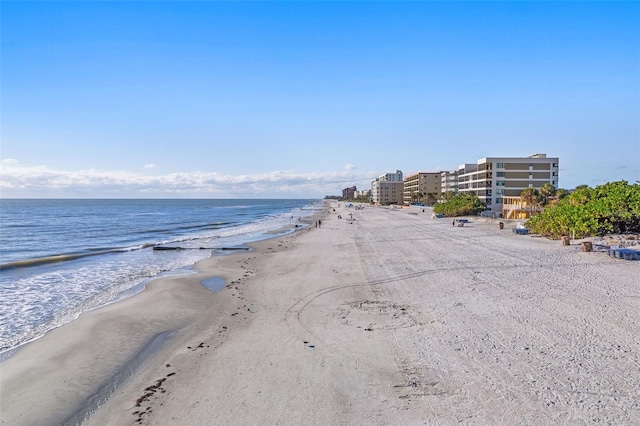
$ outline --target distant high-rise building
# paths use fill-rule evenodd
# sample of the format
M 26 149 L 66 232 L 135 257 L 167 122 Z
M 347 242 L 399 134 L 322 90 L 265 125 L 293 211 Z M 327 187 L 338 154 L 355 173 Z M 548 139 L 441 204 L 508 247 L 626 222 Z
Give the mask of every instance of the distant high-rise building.
M 371 200 L 371 190 L 369 189 L 366 190 L 359 190 L 355 191 L 354 196 L 356 198 Z
M 342 198 L 347 199 L 354 199 L 355 197 L 355 193 L 357 190 L 356 186 L 351 186 L 353 187 L 349 187 L 342 190 Z

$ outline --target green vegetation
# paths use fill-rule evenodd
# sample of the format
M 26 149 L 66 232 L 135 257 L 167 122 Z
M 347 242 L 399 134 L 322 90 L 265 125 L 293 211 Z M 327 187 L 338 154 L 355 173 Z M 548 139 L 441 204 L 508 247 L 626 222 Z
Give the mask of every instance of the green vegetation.
M 547 205 L 552 197 L 556 196 L 557 191 L 555 187 L 555 186 L 550 183 L 546 183 L 541 186 L 541 187 L 539 191 L 539 195 L 542 205 Z
M 359 196 L 353 201 L 360 203 L 364 203 L 373 204 L 373 200 L 369 197 L 365 196 Z
M 562 188 L 560 188 L 556 190 L 556 197 L 561 200 L 562 199 L 566 197 L 570 194 L 570 191 L 566 189 Z
M 437 194 L 433 193 L 424 193 L 413 191 L 410 194 L 410 204 L 422 203 L 426 205 L 430 206 L 437 202 Z
M 450 200 L 442 203 L 436 203 L 433 208 L 434 213 L 443 214 L 446 216 L 452 216 L 475 215 L 485 210 L 486 206 L 482 203 L 476 195 L 470 194 L 459 193 L 450 197 Z
M 534 216 L 526 222 L 526 226 L 533 232 L 552 238 L 558 238 L 563 235 L 570 235 L 574 233 L 578 238 L 616 233 L 640 232 L 640 183 L 629 185 L 627 181 L 618 181 L 591 188 L 585 185 L 581 185 L 568 195 L 563 195 L 556 204 L 547 206 L 543 212 Z
M 422 202 L 428 206 L 432 206 L 437 202 L 438 198 L 438 194 L 434 193 L 428 193 L 422 197 Z
M 446 201 L 451 201 L 456 194 L 455 192 L 450 190 L 442 194 L 442 198 Z
M 522 200 L 526 202 L 530 209 L 532 209 L 535 207 L 542 206 L 546 204 L 545 199 L 538 190 L 532 187 L 530 187 L 521 191 L 520 196 Z

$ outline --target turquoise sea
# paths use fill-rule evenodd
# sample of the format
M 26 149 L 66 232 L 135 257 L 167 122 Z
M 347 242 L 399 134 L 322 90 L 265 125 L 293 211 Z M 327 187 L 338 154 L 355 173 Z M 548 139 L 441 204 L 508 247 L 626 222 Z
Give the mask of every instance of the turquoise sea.
M 240 245 L 272 236 L 266 234 L 314 213 L 322 205 L 320 200 L 156 200 L 32 200 L 2 199 L 0 205 L 0 359 L 14 348 L 74 319 L 84 311 L 130 296 L 141 290 L 146 281 L 165 274 L 188 274 L 193 263 L 213 255 L 222 255 L 220 248 Z M 153 250 L 154 246 L 184 248 L 180 250 Z

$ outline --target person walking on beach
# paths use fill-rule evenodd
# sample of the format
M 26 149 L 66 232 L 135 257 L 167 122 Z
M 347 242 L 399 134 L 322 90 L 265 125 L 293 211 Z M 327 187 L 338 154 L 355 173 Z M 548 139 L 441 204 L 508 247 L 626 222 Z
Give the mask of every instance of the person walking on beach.
M 321 226 L 321 220 L 318 220 L 318 228 L 322 227 Z

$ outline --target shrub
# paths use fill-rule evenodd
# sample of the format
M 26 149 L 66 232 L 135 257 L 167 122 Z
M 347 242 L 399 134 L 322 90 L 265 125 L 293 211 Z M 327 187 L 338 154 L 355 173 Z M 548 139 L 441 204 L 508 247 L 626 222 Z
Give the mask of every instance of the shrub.
M 435 204 L 433 208 L 434 213 L 443 214 L 448 217 L 453 216 L 474 215 L 485 210 L 486 206 L 479 199 L 476 195 L 471 194 L 457 193 L 449 201 Z
M 552 238 L 558 238 L 563 235 L 569 235 L 573 233 L 580 238 L 590 236 L 603 235 L 613 233 L 640 232 L 640 184 L 629 185 L 625 180 L 617 182 L 610 182 L 595 188 L 584 186 L 578 187 L 569 195 L 561 199 L 555 205 L 549 206 L 541 213 L 528 220 L 526 225 L 533 232 Z

